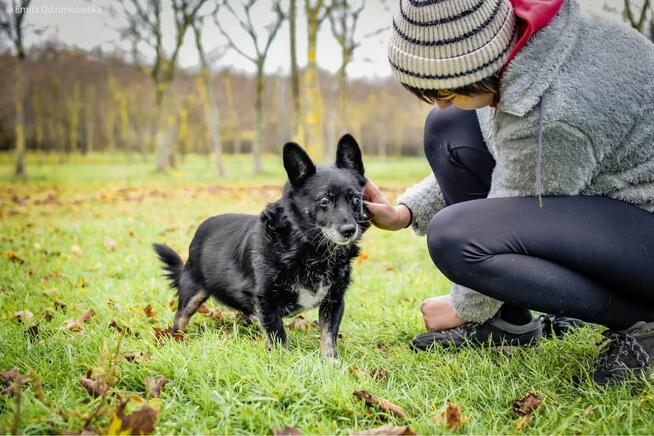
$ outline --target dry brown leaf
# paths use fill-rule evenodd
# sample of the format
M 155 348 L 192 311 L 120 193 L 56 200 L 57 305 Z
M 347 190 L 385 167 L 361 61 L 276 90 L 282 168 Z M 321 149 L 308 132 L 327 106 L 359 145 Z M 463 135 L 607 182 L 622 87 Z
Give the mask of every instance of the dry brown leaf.
M 314 329 L 315 325 L 310 321 L 306 319 L 301 315 L 296 316 L 293 320 L 285 326 L 290 330 L 299 330 L 308 331 Z
M 141 353 L 141 352 L 138 351 L 134 352 L 130 352 L 123 354 L 123 356 L 127 361 L 132 362 L 139 362 L 145 360 L 146 357 Z
M 146 377 L 145 382 L 146 391 L 153 397 L 159 397 L 160 393 L 164 386 L 168 383 L 168 378 L 162 376 L 158 378 L 150 377 Z
M 301 432 L 296 428 L 291 426 L 287 426 L 282 429 L 276 430 L 273 431 L 273 435 L 276 436 L 296 436 L 301 435 Z
M 391 424 L 386 424 L 386 425 L 379 427 L 362 431 L 350 433 L 354 436 L 361 435 L 376 435 L 383 436 L 381 435 L 396 436 L 414 436 L 417 434 L 408 426 L 394 426 Z
M 12 262 L 22 264 L 26 263 L 25 262 L 22 258 L 18 257 L 13 251 L 8 251 L 6 254 L 7 259 Z
M 208 314 L 210 310 L 206 305 L 202 304 L 197 308 L 196 312 L 202 314 Z M 175 301 L 174 299 L 173 301 Z
M 373 378 L 379 381 L 380 380 L 384 380 L 388 379 L 389 375 L 388 371 L 382 367 L 378 367 L 371 370 L 371 374 Z
M 62 329 L 73 331 L 77 331 L 81 330 L 82 326 L 92 318 L 95 314 L 94 310 L 90 309 L 82 314 L 78 319 L 72 320 L 66 320 L 63 325 Z
M 126 334 L 131 334 L 131 332 L 130 328 L 126 326 L 121 324 L 115 320 L 113 320 L 107 325 L 111 328 L 115 329 L 120 332 L 124 332 Z
M 50 322 L 53 318 L 54 317 L 53 312 L 51 309 L 45 309 L 43 312 L 43 316 L 46 321 L 46 322 Z
M 447 405 L 438 417 L 436 421 L 443 423 L 447 428 L 454 431 L 458 431 L 467 420 L 461 413 L 459 404 L 449 403 L 449 401 Z
M 155 409 L 146 404 L 129 414 L 125 414 L 125 408 L 129 400 L 121 401 L 117 407 L 115 414 L 106 430 L 105 434 L 122 434 L 143 435 L 152 434 L 155 430 L 154 426 L 158 413 Z
M 349 368 L 349 373 L 354 376 L 358 378 L 364 378 L 367 376 L 367 372 L 362 368 L 356 365 Z
M 15 319 L 19 322 L 25 322 L 30 320 L 35 316 L 28 310 L 22 310 L 15 312 Z
M 90 395 L 97 398 L 107 392 L 110 387 L 105 381 L 103 375 L 100 375 L 93 379 L 92 371 L 88 370 L 85 376 L 80 377 L 80 382 Z
M 174 339 L 176 341 L 180 342 L 184 340 L 184 333 L 180 331 L 172 332 L 172 327 L 163 328 L 154 326 L 153 329 L 153 334 L 156 341 L 160 341 L 166 337 Z
M 106 249 L 110 251 L 114 251 L 115 250 L 117 246 L 117 242 L 111 238 L 110 237 L 106 237 L 104 241 L 104 245 Z
M 144 313 L 146 317 L 153 319 L 156 319 L 156 312 L 151 304 L 148 304 L 143 310 Z
M 66 307 L 66 303 L 60 300 L 55 300 L 53 303 L 56 310 L 58 310 L 65 311 Z
M 168 304 L 169 308 L 174 311 L 177 309 L 178 301 L 177 299 L 171 299 Z
M 519 433 L 525 431 L 533 419 L 533 415 L 527 415 L 520 417 L 515 423 L 516 429 Z
M 28 328 L 25 333 L 29 336 L 35 338 L 39 336 L 39 332 L 40 333 L 38 324 L 34 324 L 29 327 Z
M 380 397 L 375 396 L 366 391 L 354 391 L 353 396 L 365 402 L 367 406 L 371 407 L 375 406 L 379 408 L 382 412 L 390 414 L 397 417 L 403 418 L 407 417 L 406 412 L 400 407 L 387 400 Z
M 5 371 L 0 371 L 0 378 L 4 383 L 6 387 L 0 391 L 0 395 L 11 395 L 23 385 L 27 380 L 27 376 L 19 373 L 17 369 L 12 369 Z
M 369 253 L 365 251 L 363 251 L 356 257 L 356 261 L 359 263 L 361 263 L 365 261 L 369 258 Z
M 81 254 L 82 252 L 83 251 L 81 247 L 77 245 L 72 245 L 71 247 L 71 251 L 75 254 Z
M 513 402 L 513 411 L 520 415 L 529 415 L 541 405 L 543 400 L 539 398 L 537 394 L 531 391 L 522 398 Z

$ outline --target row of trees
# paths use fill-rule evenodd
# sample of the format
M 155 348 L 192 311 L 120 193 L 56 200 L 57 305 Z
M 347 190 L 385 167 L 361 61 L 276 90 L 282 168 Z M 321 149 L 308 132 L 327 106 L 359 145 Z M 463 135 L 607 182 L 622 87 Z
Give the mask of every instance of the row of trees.
M 339 112 L 331 124 L 337 123 L 336 129 L 344 130 L 351 126 L 348 122 L 347 68 L 358 45 L 354 38 L 359 17 L 365 6 L 365 0 L 303 0 L 303 5 L 297 5 L 295 0 L 282 4 L 281 0 L 122 0 L 120 13 L 123 18 L 122 36 L 131 43 L 133 64 L 149 77 L 154 91 L 154 115 L 135 117 L 149 122 L 150 144 L 156 152 L 158 169 L 162 171 L 174 164 L 175 142 L 185 128 L 184 117 L 172 110 L 171 101 L 178 97 L 173 92 L 180 50 L 187 35 L 192 32 L 200 61 L 198 95 L 203 99 L 204 117 L 212 150 L 215 156 L 217 173 L 223 175 L 221 132 L 221 115 L 217 102 L 211 65 L 220 55 L 220 46 L 206 50 L 202 43 L 202 35 L 208 23 L 217 26 L 224 39 L 223 45 L 239 53 L 255 66 L 254 97 L 254 135 L 251 148 L 255 172 L 261 170 L 261 152 L 265 135 L 264 93 L 267 82 L 264 71 L 270 47 L 285 20 L 289 21 L 289 39 L 291 52 L 290 79 L 290 97 L 292 101 L 291 138 L 308 145 L 309 152 L 318 158 L 324 154 L 329 130 L 326 119 L 325 98 L 317 62 L 317 34 L 322 25 L 328 21 L 343 54 L 338 76 L 337 87 Z M 12 43 L 15 57 L 15 139 L 17 158 L 16 173 L 24 174 L 26 78 L 26 51 L 23 44 L 26 27 L 26 15 L 32 0 L 10 1 L 0 0 L 0 24 Z M 307 63 L 301 78 L 297 60 L 297 13 L 300 6 L 304 8 L 307 30 Z M 267 4 L 272 6 L 269 24 L 256 28 L 252 15 L 254 7 Z M 172 45 L 166 47 L 163 22 L 166 11 L 172 11 L 175 32 Z M 79 84 L 73 86 L 70 112 L 79 114 L 83 107 Z M 225 24 L 228 19 L 236 21 L 248 39 L 236 38 L 227 31 Z M 125 84 L 110 75 L 106 85 L 107 93 L 119 95 Z M 75 129 L 76 133 L 68 132 L 75 142 L 80 128 L 78 119 L 71 119 L 66 128 Z M 84 96 L 87 106 L 97 91 L 87 90 Z M 115 97 L 123 106 L 127 105 L 124 98 Z

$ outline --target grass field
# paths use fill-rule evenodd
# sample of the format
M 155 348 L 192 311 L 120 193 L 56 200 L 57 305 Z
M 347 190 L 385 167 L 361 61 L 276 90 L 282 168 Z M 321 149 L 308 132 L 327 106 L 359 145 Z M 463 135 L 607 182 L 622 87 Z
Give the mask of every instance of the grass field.
M 411 353 L 406 342 L 423 329 L 418 308 L 425 297 L 447 293 L 448 282 L 431 264 L 424 241 L 407 230 L 398 232 L 368 231 L 362 243 L 364 255 L 356 260 L 339 342 L 340 363 L 323 363 L 318 352 L 318 329 L 289 329 L 289 349 L 268 352 L 256 327 L 244 325 L 228 316 L 194 315 L 183 341 L 154 338 L 153 328 L 171 325 L 173 292 L 167 289 L 150 243 L 165 242 L 184 254 L 196 227 L 205 217 L 229 211 L 258 213 L 268 201 L 276 200 L 285 178 L 277 157 L 267 157 L 265 174 L 252 176 L 249 158 L 227 157 L 228 180 L 216 180 L 211 161 L 192 155 L 167 175 L 154 174 L 152 161 L 113 162 L 106 156 L 78 157 L 59 165 L 55 157 L 29 156 L 27 183 L 12 179 L 11 155 L 0 155 L 0 370 L 15 369 L 30 376 L 19 393 L 0 395 L 0 432 L 55 433 L 107 430 L 121 399 L 133 398 L 128 406 L 135 410 L 145 404 L 157 415 L 154 425 L 157 433 L 267 434 L 291 426 L 304 433 L 350 433 L 389 424 L 408 425 L 417 433 L 453 433 L 439 416 L 449 402 L 460 406 L 463 433 L 592 434 L 654 434 L 654 382 L 641 381 L 611 389 L 596 388 L 589 380 L 590 364 L 597 351 L 598 330 L 586 328 L 562 340 L 545 340 L 540 347 L 507 353 L 473 349 Z M 427 173 L 427 165 L 420 159 L 367 160 L 368 175 L 392 197 Z M 397 404 L 408 414 L 404 419 L 368 407 L 352 394 L 361 389 Z M 511 404 L 532 390 L 544 401 L 527 419 L 515 413 Z M 96 399 L 79 382 L 89 369 L 91 380 L 102 374 L 113 387 Z M 169 380 L 157 399 L 146 393 L 145 378 L 163 376 Z M 80 325 L 64 325 L 92 308 L 96 315 Z M 139 351 L 141 358 L 129 361 L 123 355 Z M 317 310 L 304 315 L 317 320 Z

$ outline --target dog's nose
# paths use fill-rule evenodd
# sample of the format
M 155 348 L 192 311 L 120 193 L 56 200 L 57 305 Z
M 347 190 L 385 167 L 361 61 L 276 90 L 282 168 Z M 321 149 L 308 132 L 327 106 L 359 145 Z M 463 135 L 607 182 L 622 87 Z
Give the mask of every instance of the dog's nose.
M 342 236 L 350 238 L 355 233 L 356 229 L 355 225 L 351 224 L 346 224 L 339 227 L 339 232 L 340 232 Z

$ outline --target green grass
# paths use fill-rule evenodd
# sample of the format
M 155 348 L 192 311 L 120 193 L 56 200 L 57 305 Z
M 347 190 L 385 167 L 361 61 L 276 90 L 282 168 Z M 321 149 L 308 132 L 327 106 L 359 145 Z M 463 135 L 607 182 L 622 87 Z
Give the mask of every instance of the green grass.
M 199 314 L 193 317 L 184 342 L 154 342 L 152 326 L 170 326 L 174 312 L 168 305 L 174 294 L 167 288 L 150 243 L 164 241 L 184 254 L 196 227 L 207 216 L 229 211 L 257 212 L 277 197 L 285 178 L 277 157 L 265 157 L 265 173 L 254 177 L 247 158 L 227 156 L 228 180 L 217 180 L 210 159 L 191 155 L 168 175 L 154 174 L 152 161 L 142 162 L 137 155 L 129 165 L 122 156 L 114 162 L 106 156 L 79 157 L 60 165 L 56 157 L 29 155 L 27 182 L 12 178 L 11 156 L 1 155 L 0 166 L 0 369 L 34 370 L 42 382 L 46 406 L 36 398 L 34 382 L 22 388 L 19 431 L 27 433 L 59 433 L 78 430 L 100 403 L 83 389 L 78 379 L 90 368 L 106 368 L 106 350 L 114 351 L 119 333 L 108 325 L 113 320 L 128 326 L 132 332 L 123 338 L 119 353 L 139 351 L 149 358 L 141 362 L 119 361 L 116 384 L 92 425 L 98 432 L 105 428 L 119 399 L 135 394 L 145 397 L 144 378 L 163 375 L 170 380 L 158 400 L 148 400 L 158 408 L 157 433 L 263 433 L 293 425 L 305 433 L 347 433 L 391 423 L 409 426 L 418 433 L 451 433 L 434 419 L 449 401 L 458 404 L 467 418 L 462 433 L 516 433 L 519 418 L 511 409 L 512 401 L 533 390 L 545 400 L 524 432 L 538 434 L 569 433 L 654 434 L 654 383 L 643 381 L 610 389 L 595 388 L 589 381 L 590 365 L 597 351 L 598 332 L 588 327 L 565 339 L 544 341 L 539 348 L 506 353 L 475 349 L 417 354 L 408 350 L 407 341 L 423 328 L 418 308 L 425 297 L 447 293 L 448 281 L 432 266 L 423 240 L 409 231 L 385 232 L 373 229 L 364 236 L 363 247 L 369 258 L 356 261 L 339 343 L 340 363 L 324 363 L 318 354 L 319 331 L 289 330 L 289 349 L 268 352 L 257 329 L 230 321 L 218 322 Z M 429 170 L 421 159 L 367 159 L 367 173 L 393 197 Z M 400 405 L 409 414 L 406 420 L 380 414 L 352 396 L 353 390 L 365 390 Z M 0 432 L 10 432 L 15 414 L 15 399 L 5 394 L 0 397 Z M 78 333 L 62 330 L 62 324 L 91 308 L 97 313 Z M 28 323 L 17 323 L 14 314 L 20 310 L 30 310 L 35 317 Z M 390 376 L 379 381 L 369 373 L 383 367 Z M 152 303 L 157 319 L 146 318 L 142 308 Z M 31 324 L 39 324 L 36 338 L 26 331 Z M 113 252 L 104 245 L 108 237 L 117 243 Z M 67 304 L 64 310 L 54 308 L 56 299 Z M 54 315 L 48 323 L 43 314 L 48 308 Z M 317 310 L 305 315 L 316 320 Z

